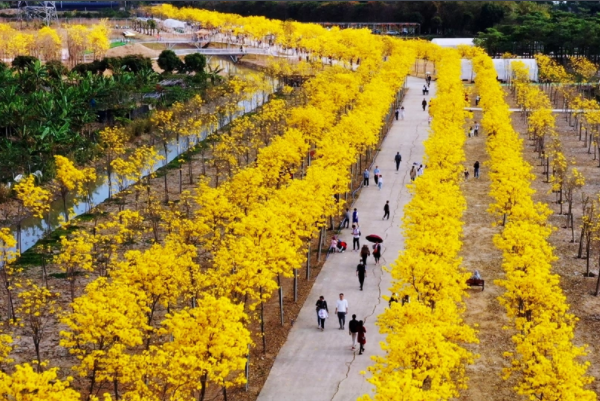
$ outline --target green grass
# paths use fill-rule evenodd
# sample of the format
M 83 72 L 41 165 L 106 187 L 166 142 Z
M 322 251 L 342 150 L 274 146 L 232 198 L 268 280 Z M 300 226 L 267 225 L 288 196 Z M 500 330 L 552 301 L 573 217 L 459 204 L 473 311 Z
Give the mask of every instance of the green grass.
M 55 278 L 60 279 L 64 279 L 68 278 L 68 274 L 65 272 L 61 273 L 55 273 L 49 274 L 49 276 Z M 87 273 L 85 272 L 80 272 L 78 271 L 73 274 L 76 276 L 83 276 Z
M 118 41 L 116 42 L 112 42 L 110 45 L 111 50 L 113 48 L 122 46 L 127 45 L 127 43 L 123 41 Z

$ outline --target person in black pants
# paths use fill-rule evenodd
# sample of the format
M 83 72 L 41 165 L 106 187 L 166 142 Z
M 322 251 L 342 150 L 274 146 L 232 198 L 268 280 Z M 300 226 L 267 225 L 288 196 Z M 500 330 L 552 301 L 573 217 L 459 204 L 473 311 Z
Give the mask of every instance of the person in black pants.
M 360 252 L 361 258 L 363 264 L 366 265 L 367 257 L 371 255 L 371 253 L 367 245 L 363 245 Z
M 324 324 L 326 319 L 325 318 L 321 318 L 319 315 L 320 310 L 325 310 L 328 314 L 328 308 L 327 303 L 324 298 L 324 296 L 320 296 L 318 301 L 316 303 L 316 308 L 318 323 L 318 327 L 322 332 L 324 329 Z
M 402 159 L 400 154 L 398 151 L 397 154 L 395 156 L 396 169 L 398 172 L 400 164 Z
M 384 206 L 384 215 L 382 219 L 383 220 L 387 218 L 389 220 L 390 211 L 389 206 L 389 201 L 386 201 L 386 204 Z
M 350 213 L 348 208 L 346 208 L 346 210 L 344 214 L 344 217 L 341 223 L 341 228 L 349 228 L 350 218 Z
M 361 259 L 360 263 L 357 266 L 356 270 L 356 274 L 358 277 L 360 287 L 361 292 L 363 289 L 364 280 L 366 276 L 366 268 Z
M 353 246 L 353 251 L 356 251 L 360 249 L 360 237 L 361 233 L 359 227 L 358 229 L 354 223 L 352 226 Z

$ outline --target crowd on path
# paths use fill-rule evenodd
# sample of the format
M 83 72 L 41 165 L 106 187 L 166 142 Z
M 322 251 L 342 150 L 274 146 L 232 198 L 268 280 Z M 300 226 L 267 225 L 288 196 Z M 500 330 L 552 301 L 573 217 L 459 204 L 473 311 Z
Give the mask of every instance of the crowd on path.
M 355 313 L 352 317 L 348 324 L 349 335 L 351 336 L 351 350 L 355 350 L 358 343 L 359 347 L 359 356 L 364 352 L 364 346 L 366 343 L 366 329 L 363 320 L 357 321 Z M 347 299 L 344 298 L 344 294 L 340 292 L 339 298 L 336 302 L 335 314 L 337 315 L 339 324 L 339 330 L 345 330 L 346 320 L 346 316 L 349 312 L 349 305 Z M 329 311 L 327 303 L 324 296 L 320 296 L 316 303 L 318 329 L 324 331 L 326 319 L 329 317 Z M 363 264 L 358 266 L 362 266 L 363 276 L 362 281 L 366 275 L 366 271 Z M 358 272 L 360 281 L 360 275 Z
M 357 208 L 352 209 L 346 208 L 339 229 L 351 228 L 353 252 L 358 252 L 360 257 L 355 273 L 359 283 L 359 290 L 362 292 L 367 274 L 367 259 L 372 255 L 375 265 L 379 265 L 382 251 L 381 245 L 382 239 L 375 235 L 367 236 L 368 241 L 374 242 L 371 249 L 365 244 L 361 245 L 362 233 L 360 229 L 360 220 Z M 355 350 L 359 344 L 359 355 L 363 353 L 366 340 L 366 329 L 362 320 L 356 320 L 356 315 L 352 315 L 352 319 L 347 326 L 352 340 L 351 350 Z M 339 330 L 346 330 L 346 316 L 349 312 L 348 300 L 344 298 L 344 294 L 340 293 L 336 305 L 335 311 L 339 324 Z M 320 296 L 316 303 L 317 325 L 319 330 L 324 331 L 326 319 L 330 316 L 328 306 L 324 296 Z M 372 173 L 375 185 L 381 190 L 383 183 L 383 177 L 377 164 L 372 172 L 367 168 L 363 173 L 363 181 L 361 185 L 365 188 L 369 186 Z M 348 244 L 339 236 L 334 235 L 331 239 L 327 256 L 336 253 L 346 252 Z M 383 215 L 382 220 L 390 219 L 390 203 L 387 199 L 383 207 Z M 403 160 L 399 150 L 394 157 L 394 161 L 397 173 Z M 403 117 L 403 108 L 398 108 L 396 112 L 396 118 Z M 423 173 L 424 165 L 419 165 L 419 176 Z
M 361 239 L 362 235 L 358 210 L 346 208 L 339 229 L 351 229 L 353 252 L 358 252 L 360 256 L 359 262 L 354 273 L 358 279 L 360 292 L 363 289 L 367 275 L 367 260 L 371 255 L 374 259 L 374 264 L 378 266 L 381 256 L 381 238 L 375 235 L 367 235 L 367 240 L 374 243 L 371 248 L 366 244 L 361 245 Z M 348 325 L 348 332 L 351 337 L 351 349 L 355 350 L 359 345 L 359 355 L 363 353 L 366 342 L 366 329 L 363 320 L 356 320 L 355 313 Z M 339 330 L 346 330 L 346 316 L 349 312 L 349 304 L 343 293 L 339 293 L 339 298 L 336 302 L 335 313 L 339 323 Z M 362 174 L 362 187 L 366 188 L 370 186 L 372 176 L 375 185 L 381 190 L 383 186 L 383 176 L 378 165 L 377 164 L 372 171 L 367 167 Z M 319 330 L 324 331 L 326 319 L 330 316 L 328 306 L 324 296 L 320 296 L 316 303 L 317 325 Z M 347 250 L 348 244 L 339 236 L 332 236 L 328 254 L 341 253 Z M 411 181 L 415 181 L 419 177 L 423 175 L 426 167 L 420 163 L 414 162 L 411 166 L 409 173 Z M 467 133 L 468 137 L 476 137 L 479 133 L 479 125 L 476 120 Z M 382 220 L 390 219 L 390 205 L 388 199 L 383 206 L 383 215 Z M 405 120 L 404 107 L 398 107 L 395 111 L 395 120 Z M 394 156 L 394 161 L 397 173 L 403 160 L 399 150 Z M 423 95 L 428 95 L 432 76 L 428 75 L 426 79 L 426 83 L 423 87 Z M 480 163 L 476 160 L 473 166 L 473 178 L 479 178 Z M 421 104 L 424 111 L 432 104 L 424 98 Z M 465 179 L 469 179 L 469 170 L 465 168 L 464 173 Z M 397 300 L 394 293 L 390 300 L 390 304 Z M 431 124 L 432 119 L 430 115 L 427 122 Z M 476 104 L 479 104 L 479 95 L 476 99 Z

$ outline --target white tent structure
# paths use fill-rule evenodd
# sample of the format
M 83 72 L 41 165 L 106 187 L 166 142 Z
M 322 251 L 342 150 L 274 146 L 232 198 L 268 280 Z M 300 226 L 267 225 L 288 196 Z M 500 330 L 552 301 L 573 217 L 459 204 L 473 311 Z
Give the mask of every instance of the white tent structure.
M 535 59 L 492 59 L 499 80 L 509 82 L 512 78 L 512 72 L 511 63 L 514 61 L 522 61 L 529 69 L 530 80 L 536 82 L 538 81 L 538 67 Z M 472 67 L 472 60 L 463 59 L 461 62 L 461 79 L 472 82 L 475 78 L 475 74 Z
M 181 29 L 185 28 L 186 24 L 185 22 L 179 20 L 171 19 L 167 19 L 162 22 L 163 27 L 173 29 Z
M 436 38 L 432 40 L 432 44 L 433 43 L 445 48 L 456 48 L 460 45 L 474 46 L 474 38 Z

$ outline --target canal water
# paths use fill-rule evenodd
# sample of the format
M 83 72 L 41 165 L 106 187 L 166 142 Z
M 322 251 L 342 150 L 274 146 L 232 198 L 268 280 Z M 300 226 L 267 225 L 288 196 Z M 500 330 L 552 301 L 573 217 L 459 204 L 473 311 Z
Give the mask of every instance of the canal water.
M 194 136 L 190 137 L 189 141 L 183 140 L 178 144 L 175 138 L 168 144 L 166 159 L 157 162 L 151 170 L 147 171 L 146 175 L 152 173 L 177 157 L 204 139 L 211 133 L 228 124 L 233 120 L 256 109 L 269 99 L 271 92 L 260 91 L 248 96 L 246 100 L 239 102 L 239 110 L 230 117 L 225 117 L 214 127 L 204 127 Z M 20 250 L 23 252 L 35 245 L 43 236 L 59 227 L 60 215 L 64 216 L 62 199 L 58 199 L 51 203 L 50 212 L 47 218 L 43 219 L 32 217 L 24 220 L 22 224 Z M 91 206 L 97 206 L 109 198 L 109 191 L 108 176 L 106 170 L 100 170 L 96 172 L 98 177 L 90 192 L 90 202 L 74 204 L 72 196 L 67 199 L 67 207 L 74 209 L 74 217 L 88 212 Z M 229 75 L 243 75 L 253 71 L 222 59 L 212 58 L 210 62 L 211 67 L 223 69 L 223 72 Z M 113 197 L 117 190 L 117 185 L 113 176 L 112 181 L 112 187 Z M 154 146 L 160 155 L 165 156 L 163 146 Z M 12 232 L 16 236 L 16 229 Z

